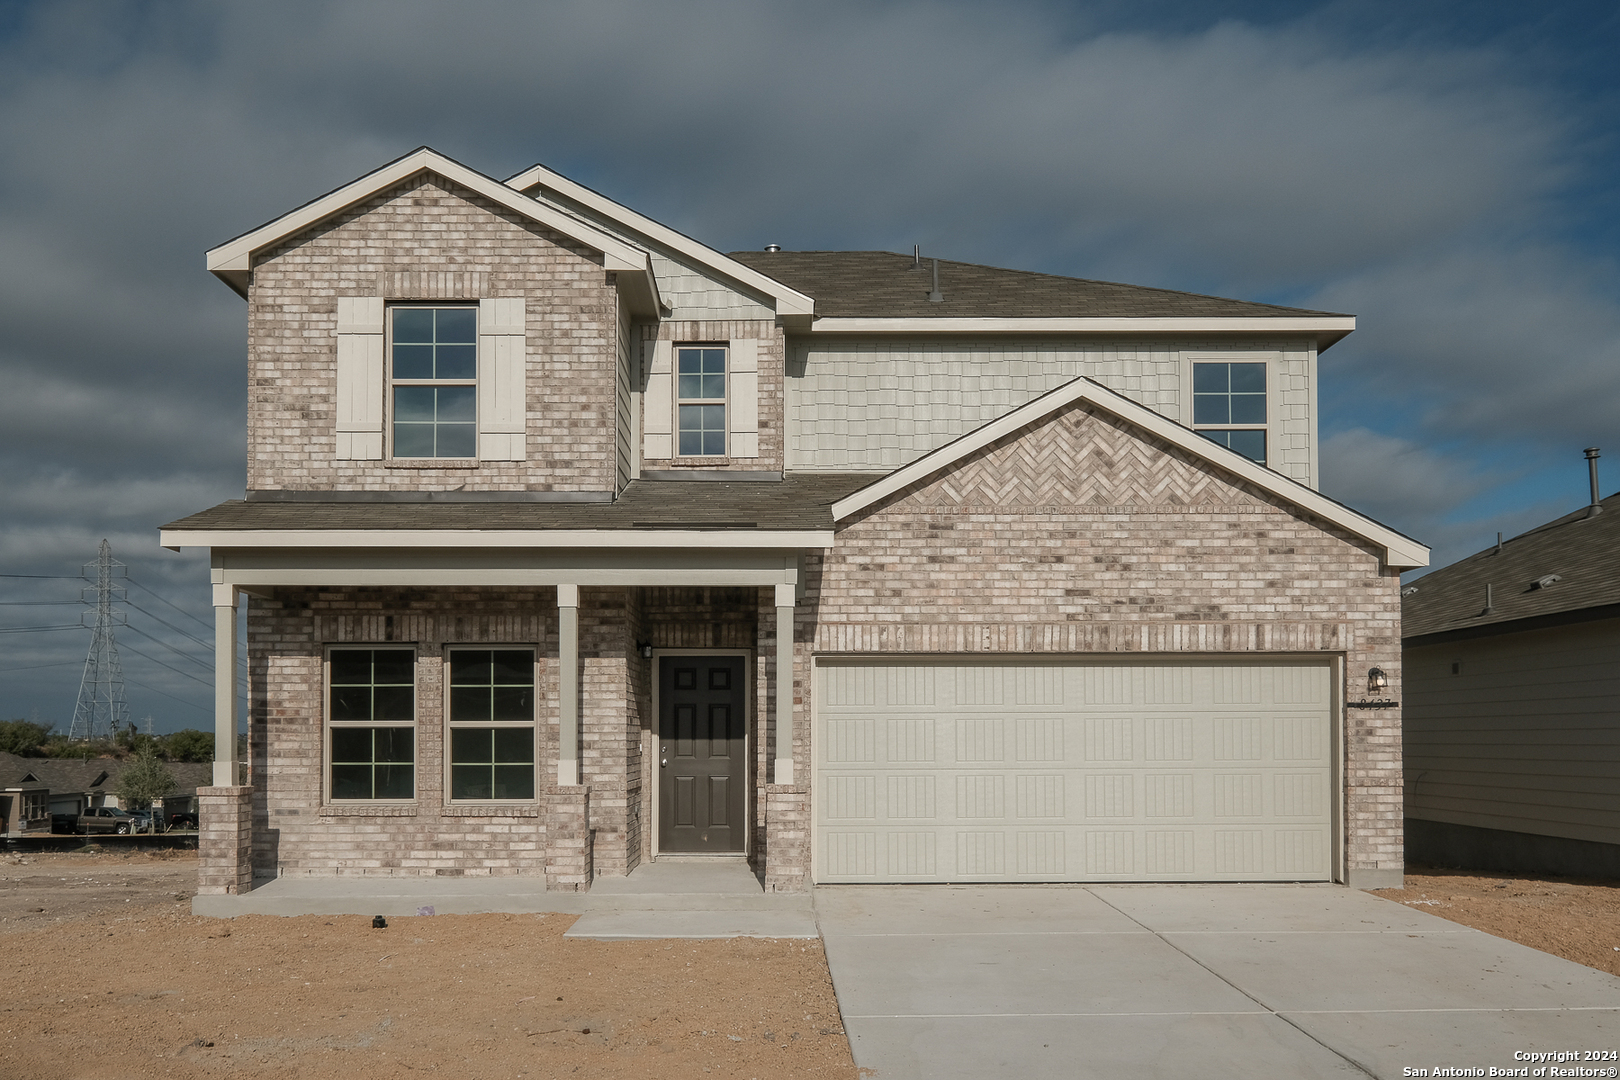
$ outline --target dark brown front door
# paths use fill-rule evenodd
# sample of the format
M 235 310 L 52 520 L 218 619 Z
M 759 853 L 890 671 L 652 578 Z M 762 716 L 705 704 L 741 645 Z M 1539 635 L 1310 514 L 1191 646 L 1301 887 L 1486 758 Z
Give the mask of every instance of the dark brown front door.
M 659 664 L 660 694 L 658 778 L 660 818 L 659 847 L 661 853 L 742 853 L 745 849 L 745 810 L 746 786 L 744 658 L 737 656 L 662 656 Z

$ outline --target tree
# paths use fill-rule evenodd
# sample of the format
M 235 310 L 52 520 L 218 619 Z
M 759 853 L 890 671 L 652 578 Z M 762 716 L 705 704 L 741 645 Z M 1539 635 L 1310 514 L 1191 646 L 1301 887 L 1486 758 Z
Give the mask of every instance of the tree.
M 20 719 L 0 722 L 0 750 L 22 756 L 31 757 L 37 755 L 40 747 L 46 740 L 50 733 L 50 727 Z
M 146 747 L 128 759 L 119 777 L 116 791 L 122 804 L 129 809 L 148 809 L 154 800 L 162 797 L 175 789 L 177 784 L 167 767 L 151 747 Z
M 209 762 L 214 759 L 215 737 L 213 732 L 194 729 L 184 729 L 165 736 L 161 739 L 163 755 L 169 760 L 180 762 Z

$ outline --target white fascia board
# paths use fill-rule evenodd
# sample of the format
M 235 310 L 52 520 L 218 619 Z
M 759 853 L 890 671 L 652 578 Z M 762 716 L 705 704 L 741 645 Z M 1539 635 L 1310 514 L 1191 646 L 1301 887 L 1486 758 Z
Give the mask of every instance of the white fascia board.
M 165 547 L 252 548 L 532 548 L 789 549 L 833 547 L 834 533 L 830 530 L 335 530 L 279 530 L 171 529 L 160 531 L 160 544 Z
M 1068 334 L 1077 333 L 1169 333 L 1178 334 L 1211 332 L 1320 334 L 1341 337 L 1355 330 L 1354 316 L 1325 316 L 1317 317 L 1209 317 L 1005 318 L 820 318 L 811 323 L 811 334 L 1022 333 Z
M 300 232 L 318 222 L 424 171 L 439 174 L 517 213 L 546 226 L 602 254 L 606 270 L 652 273 L 650 256 L 640 248 L 544 204 L 439 153 L 424 147 L 266 224 L 207 252 L 208 269 L 221 277 L 250 271 L 253 253 Z
M 781 316 L 814 315 L 814 299 L 675 230 L 626 207 L 537 163 L 504 182 L 514 190 L 523 191 L 538 185 L 552 189 L 567 198 L 704 266 L 774 298 L 776 313 Z
M 1273 471 L 1083 376 L 1054 390 L 940 448 L 839 501 L 830 508 L 837 523 L 1055 411 L 1083 399 L 1191 454 L 1215 465 L 1317 517 L 1334 524 L 1384 549 L 1384 563 L 1392 569 L 1406 570 L 1429 565 L 1429 548 L 1279 473 Z

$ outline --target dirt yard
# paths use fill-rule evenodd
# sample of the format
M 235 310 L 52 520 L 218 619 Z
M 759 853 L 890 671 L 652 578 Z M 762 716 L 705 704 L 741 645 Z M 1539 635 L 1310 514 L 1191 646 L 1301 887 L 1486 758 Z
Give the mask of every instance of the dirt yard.
M 194 853 L 56 854 L 0 857 L 0 942 L 8 984 L 0 995 L 0 1077 L 16 1080 L 230 1077 L 322 1078 L 489 1077 L 855 1078 L 821 945 L 806 941 L 604 942 L 562 939 L 573 916 L 495 915 L 390 918 L 384 930 L 357 916 L 202 918 L 188 914 L 197 871 Z
M 1556 877 L 1529 877 L 1413 866 L 1407 869 L 1404 889 L 1379 891 L 1375 894 L 1455 922 L 1620 976 L 1620 882 Z

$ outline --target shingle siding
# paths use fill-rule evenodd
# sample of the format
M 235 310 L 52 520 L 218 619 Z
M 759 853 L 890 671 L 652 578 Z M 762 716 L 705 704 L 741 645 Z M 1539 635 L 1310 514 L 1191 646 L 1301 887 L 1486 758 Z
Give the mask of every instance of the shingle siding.
M 1269 467 L 1311 487 L 1317 483 L 1316 434 L 1313 413 L 1316 351 L 1309 341 L 1120 340 L 1088 342 L 1070 338 L 852 337 L 821 340 L 793 339 L 789 345 L 787 468 L 891 471 L 1030 401 L 1084 375 L 1178 422 L 1192 425 L 1190 391 L 1184 384 L 1194 358 L 1207 354 L 1235 360 L 1249 356 L 1272 365 Z

